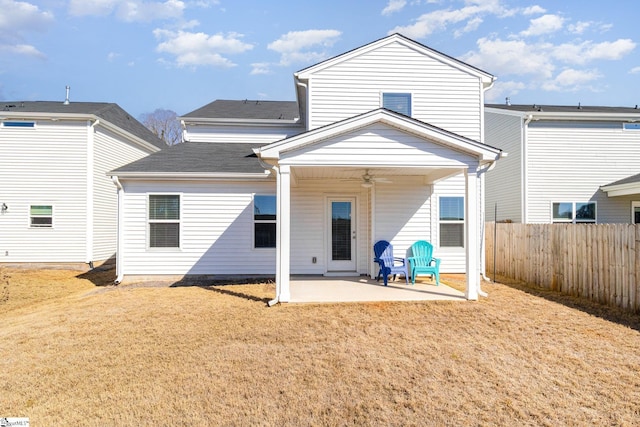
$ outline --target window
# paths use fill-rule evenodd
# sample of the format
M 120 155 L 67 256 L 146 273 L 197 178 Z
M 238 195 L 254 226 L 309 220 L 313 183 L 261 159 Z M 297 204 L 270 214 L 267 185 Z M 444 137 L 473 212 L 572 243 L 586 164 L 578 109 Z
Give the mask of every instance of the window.
M 411 93 L 382 93 L 382 107 L 403 114 L 407 116 L 411 116 Z
M 19 121 L 4 121 L 5 122 L 2 122 L 3 127 L 28 128 L 34 128 L 35 126 L 35 122 Z
M 52 228 L 53 212 L 53 207 L 50 205 L 30 205 L 30 227 L 45 227 Z
M 148 208 L 149 218 L 149 248 L 178 248 L 180 245 L 180 195 L 149 195 Z
M 637 131 L 640 130 L 640 123 L 635 123 L 635 122 L 633 123 L 623 123 L 623 129 L 626 130 L 633 130 Z
M 276 197 L 272 195 L 254 195 L 254 248 L 276 248 Z
M 640 201 L 633 201 L 632 204 L 632 223 L 635 224 L 640 224 Z
M 552 205 L 552 218 L 553 222 L 584 223 L 596 223 L 596 202 L 554 202 Z
M 464 247 L 464 197 L 440 197 L 439 202 L 439 216 L 440 224 L 439 229 L 440 243 L 440 247 Z

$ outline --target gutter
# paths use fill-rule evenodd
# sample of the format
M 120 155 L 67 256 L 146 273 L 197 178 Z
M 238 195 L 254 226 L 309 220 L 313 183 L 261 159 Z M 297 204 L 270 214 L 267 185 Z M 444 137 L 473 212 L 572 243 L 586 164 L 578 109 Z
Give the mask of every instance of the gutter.
M 522 193 L 521 208 L 521 219 L 524 224 L 528 223 L 527 212 L 528 186 L 527 160 L 528 160 L 527 144 L 528 134 L 528 125 L 534 118 L 533 114 L 528 114 L 525 118 L 522 125 L 521 135 L 522 141 L 521 170 Z
M 117 176 L 112 176 L 112 180 L 117 188 L 117 227 L 116 250 L 116 278 L 114 281 L 114 285 L 119 285 L 123 279 L 123 268 L 122 264 L 123 256 L 122 252 L 123 232 L 122 228 L 123 220 L 123 206 L 124 190 L 122 185 Z

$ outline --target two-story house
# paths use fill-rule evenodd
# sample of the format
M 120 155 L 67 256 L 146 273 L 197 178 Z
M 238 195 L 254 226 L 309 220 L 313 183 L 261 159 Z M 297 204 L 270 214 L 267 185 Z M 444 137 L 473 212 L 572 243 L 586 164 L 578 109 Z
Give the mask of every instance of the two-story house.
M 107 172 L 115 168 L 161 150 L 166 144 L 116 104 L 92 102 L 70 102 L 66 101 L 3 102 L 0 106 L 0 263 L 43 263 L 89 265 L 115 259 L 117 227 L 117 193 Z
M 467 299 L 477 299 L 481 269 L 482 202 L 484 173 L 503 153 L 483 143 L 484 93 L 494 82 L 494 76 L 402 36 L 395 34 L 294 73 L 297 102 L 218 100 L 182 117 L 185 142 L 113 171 L 121 199 L 117 280 L 140 275 L 237 275 L 270 274 L 276 276 L 276 301 L 290 301 L 290 274 L 337 275 L 375 275 L 372 247 L 377 240 L 390 240 L 398 253 L 404 253 L 416 239 L 434 242 L 443 272 L 467 272 Z
M 491 104 L 486 106 L 486 143 L 502 147 L 509 155 L 487 174 L 486 189 L 487 219 L 523 223 L 640 223 L 640 110 L 636 107 L 623 107 Z

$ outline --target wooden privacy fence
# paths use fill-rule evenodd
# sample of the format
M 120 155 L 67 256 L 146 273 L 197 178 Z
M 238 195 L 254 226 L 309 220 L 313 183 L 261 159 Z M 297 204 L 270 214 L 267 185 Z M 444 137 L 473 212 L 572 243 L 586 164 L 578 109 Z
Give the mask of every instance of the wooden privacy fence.
M 567 294 L 588 298 L 597 302 L 640 313 L 640 225 L 619 224 L 537 224 L 487 223 L 485 236 L 486 244 L 486 274 L 491 277 L 494 272 L 494 258 L 496 274 Z

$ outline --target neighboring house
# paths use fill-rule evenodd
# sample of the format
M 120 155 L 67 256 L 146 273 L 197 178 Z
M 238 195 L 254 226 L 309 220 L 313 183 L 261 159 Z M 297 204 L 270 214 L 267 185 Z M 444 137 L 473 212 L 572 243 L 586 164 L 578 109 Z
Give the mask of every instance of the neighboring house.
M 584 106 L 506 105 L 486 105 L 485 143 L 500 147 L 510 154 L 486 175 L 486 220 L 493 220 L 497 209 L 497 220 L 524 223 L 572 222 L 577 223 L 640 223 L 640 122 L 640 110 L 636 108 Z
M 0 263 L 85 263 L 91 265 L 115 258 L 117 229 L 117 193 L 111 179 L 106 172 L 160 150 L 164 143 L 114 103 L 72 102 L 4 102 L 0 103 L 0 208 Z
M 413 242 L 422 239 L 433 241 L 444 272 L 467 272 L 467 298 L 477 300 L 481 267 L 482 192 L 484 171 L 501 156 L 501 150 L 483 144 L 484 92 L 493 84 L 494 76 L 396 34 L 294 73 L 297 102 L 255 101 L 216 101 L 182 117 L 185 142 L 113 171 L 121 201 L 117 280 L 136 275 L 276 275 L 277 301 L 288 302 L 290 274 L 376 276 L 372 247 L 380 238 L 393 242 L 397 255 L 404 254 Z

